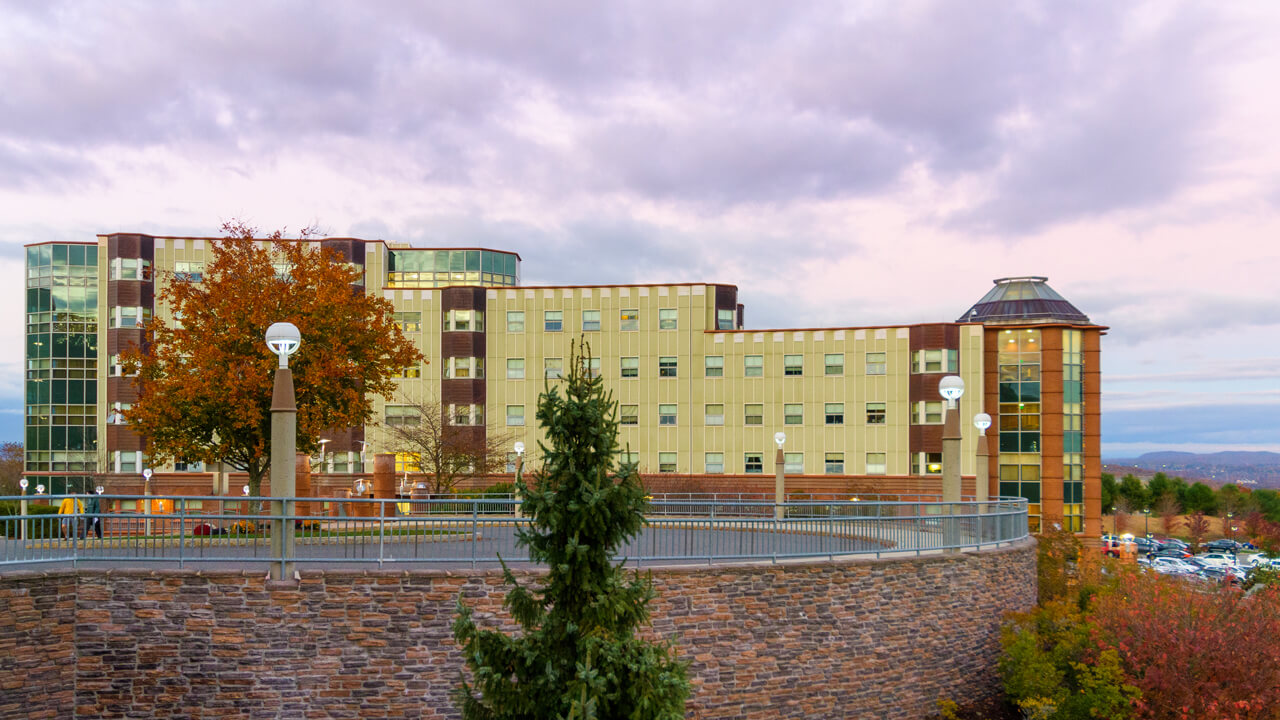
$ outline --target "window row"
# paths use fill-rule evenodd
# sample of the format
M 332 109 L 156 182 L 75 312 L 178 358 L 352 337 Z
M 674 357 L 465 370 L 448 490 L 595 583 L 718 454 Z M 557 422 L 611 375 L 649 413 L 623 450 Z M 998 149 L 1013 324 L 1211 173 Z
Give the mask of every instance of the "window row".
M 640 310 L 632 308 L 619 310 L 617 330 L 623 332 L 639 332 L 641 323 Z M 600 332 L 603 328 L 602 311 L 597 309 L 581 310 L 581 321 L 579 326 L 582 332 Z M 543 332 L 561 332 L 565 330 L 564 310 L 544 310 L 543 315 Z M 677 330 L 679 325 L 677 308 L 659 308 L 657 316 L 659 330 Z M 507 311 L 507 333 L 522 333 L 526 331 L 526 320 L 525 311 Z M 736 312 L 731 309 L 717 310 L 716 329 L 723 330 L 731 330 L 736 328 Z
M 845 403 L 823 403 L 823 424 L 832 426 L 845 425 Z M 886 403 L 880 402 L 864 402 L 865 423 L 871 425 L 884 425 L 887 417 Z M 703 426 L 724 426 L 726 417 L 724 404 L 704 404 Z M 783 407 L 782 419 L 784 425 L 804 425 L 804 405 L 800 403 L 785 403 Z M 764 426 L 764 404 L 744 404 L 743 409 L 743 426 Z M 673 426 L 678 424 L 678 404 L 659 404 L 657 408 L 657 425 L 662 426 Z M 638 426 L 640 422 L 639 404 L 621 404 L 619 408 L 619 423 L 624 426 Z M 523 425 L 525 414 L 523 405 L 507 405 L 507 425 Z
M 656 376 L 663 378 L 674 378 L 679 376 L 679 358 L 675 356 L 659 356 Z M 723 355 L 704 355 L 704 378 L 724 377 L 725 359 Z M 764 355 L 748 355 L 744 357 L 743 377 L 764 377 Z M 841 376 L 845 373 L 844 354 L 825 354 L 823 375 L 830 376 Z M 636 356 L 623 356 L 619 362 L 619 377 L 624 378 L 638 378 L 640 374 L 640 358 Z M 784 355 L 784 376 L 804 376 L 804 355 Z M 867 375 L 885 375 L 885 353 L 867 353 Z M 525 379 L 525 358 L 507 358 L 507 379 Z M 544 358 L 544 378 L 560 378 L 563 370 L 563 358 Z M 590 367 L 584 367 L 593 376 L 599 376 L 601 358 L 591 358 Z
M 457 426 L 484 426 L 484 404 L 449 404 L 445 411 L 445 419 L 449 424 Z M 417 406 L 387 405 L 385 409 L 385 421 L 388 426 L 417 426 L 422 424 L 421 410 Z
M 821 474 L 846 475 L 846 454 L 842 452 L 826 452 L 821 454 Z M 705 452 L 701 472 L 708 474 L 722 474 L 738 470 L 726 465 L 726 454 L 722 452 Z M 765 452 L 746 452 L 742 454 L 741 474 L 763 474 L 765 470 Z M 783 452 L 783 474 L 804 474 L 806 470 L 805 452 Z M 887 475 L 887 453 L 865 453 L 865 475 Z M 678 463 L 678 452 L 658 452 L 658 473 L 674 473 L 696 471 L 681 468 Z M 638 466 L 640 462 L 640 454 L 636 452 L 621 453 L 621 462 Z M 514 467 L 513 459 L 508 465 L 508 472 Z

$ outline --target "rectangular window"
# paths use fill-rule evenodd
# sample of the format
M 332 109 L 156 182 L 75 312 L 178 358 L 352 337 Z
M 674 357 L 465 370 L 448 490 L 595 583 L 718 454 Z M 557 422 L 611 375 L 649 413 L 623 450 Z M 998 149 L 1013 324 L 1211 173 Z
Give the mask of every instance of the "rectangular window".
M 563 328 L 563 311 L 544 311 L 544 332 L 562 332 Z
M 621 357 L 621 363 L 620 376 L 623 378 L 634 378 L 638 377 L 639 357 Z
M 204 267 L 204 262 L 179 261 L 175 263 L 175 280 L 182 282 L 202 282 Z
M 638 425 L 638 418 L 639 414 L 638 409 L 639 405 L 620 405 L 620 410 L 619 421 L 620 425 Z
M 507 452 L 506 456 L 505 473 L 515 473 L 517 462 L 519 455 L 514 452 Z
M 940 475 L 942 472 L 942 453 L 912 453 L 912 475 L 919 475 L 924 474 L 931 475 Z
M 483 312 L 475 310 L 450 310 L 446 312 L 444 331 L 483 332 Z
M 799 425 L 803 424 L 803 404 L 784 404 L 784 424 L 789 425 Z
M 507 358 L 507 379 L 520 380 L 525 378 L 525 358 Z
M 450 411 L 449 416 L 452 420 L 454 425 L 465 426 L 480 426 L 484 425 L 484 405 L 467 405 L 450 405 Z
M 400 378 L 421 378 L 421 365 L 414 365 L 408 366 L 401 369 Z
M 599 331 L 601 328 L 601 310 L 582 310 L 582 329 L 584 332 Z
M 639 313 L 638 309 L 625 309 L 620 311 L 620 331 L 639 331 Z
M 385 408 L 385 421 L 388 426 L 414 426 L 419 425 L 421 420 L 419 412 L 417 408 L 410 406 L 403 406 L 387 405 Z
M 704 454 L 704 471 L 708 474 L 722 474 L 724 471 L 724 458 L 723 453 L 715 452 L 716 453 L 708 452 Z
M 824 374 L 828 376 L 842 376 L 844 373 L 844 353 L 830 353 L 824 355 Z
M 731 330 L 735 329 L 735 311 L 732 309 L 719 309 L 717 312 L 717 330 Z
M 744 425 L 753 426 L 759 426 L 763 424 L 763 404 L 746 404 L 744 407 Z
M 659 357 L 659 377 L 666 378 L 672 378 L 677 377 L 677 357 Z
M 826 474 L 844 474 L 844 453 L 829 452 L 824 454 L 824 469 Z
M 676 330 L 678 326 L 677 315 L 677 309 L 673 308 L 664 308 L 659 310 L 659 330 Z
M 506 422 L 507 426 L 525 426 L 525 409 L 523 405 L 508 405 L 506 408 Z
M 885 375 L 887 366 L 886 353 L 882 352 L 868 352 L 866 355 L 866 375 Z
M 507 332 L 512 333 L 523 333 L 525 330 L 525 313 L 522 311 L 507 311 Z
M 824 403 L 824 421 L 826 425 L 844 425 L 844 403 Z
M 744 472 L 748 474 L 763 474 L 763 454 L 757 452 L 753 453 L 744 453 Z
M 885 453 L 866 453 L 866 475 L 883 475 L 887 474 L 887 459 Z
M 869 402 L 866 405 L 866 424 L 886 424 L 887 416 L 886 407 L 886 403 L 880 402 L 873 403 Z
M 916 403 L 913 423 L 918 424 L 939 424 L 943 422 L 943 401 L 934 401 Z
M 673 404 L 659 404 L 659 426 L 672 426 L 676 425 L 677 419 L 677 405 Z
M 724 404 L 706 404 L 705 411 L 704 424 L 708 426 L 724 426 Z
M 953 373 L 958 371 L 958 351 L 946 349 L 937 349 L 933 350 L 920 350 L 913 353 L 912 373 L 931 373 L 946 372 Z
M 704 356 L 705 377 L 722 377 L 724 372 L 724 356 Z
M 584 357 L 581 359 L 582 365 L 582 369 L 585 375 L 590 378 L 596 378 L 601 376 L 601 359 L 597 357 L 588 358 Z
M 560 379 L 563 374 L 563 358 L 544 358 L 544 378 L 549 379 Z
M 659 452 L 659 472 L 664 473 L 674 473 L 678 472 L 677 467 L 677 453 L 673 452 Z
M 744 377 L 763 377 L 763 355 L 748 355 L 744 357 Z
M 634 469 L 639 464 L 640 458 L 638 452 L 628 452 L 624 451 L 619 453 L 620 459 L 620 465 L 629 466 Z
M 799 376 L 803 375 L 803 355 L 784 355 L 784 376 Z
M 804 470 L 803 453 L 784 453 L 784 473 L 791 474 L 803 474 Z

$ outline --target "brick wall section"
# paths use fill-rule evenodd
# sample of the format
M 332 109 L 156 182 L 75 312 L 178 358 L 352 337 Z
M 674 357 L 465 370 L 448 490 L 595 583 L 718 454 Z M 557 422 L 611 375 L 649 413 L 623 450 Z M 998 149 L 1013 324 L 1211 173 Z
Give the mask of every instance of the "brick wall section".
M 4 582 L 2 597 L 50 597 L 36 610 L 3 625 L 3 641 L 38 639 L 62 661 L 46 659 L 53 682 L 36 685 L 27 679 L 14 697 L 6 687 L 3 717 L 26 717 L 34 702 L 63 718 L 73 678 L 77 717 L 458 717 L 451 698 L 462 666 L 449 629 L 460 592 L 484 625 L 509 624 L 500 606 L 505 592 L 498 572 L 304 572 L 300 583 L 267 581 L 254 572 L 134 571 L 53 573 Z M 999 622 L 1005 611 L 1030 609 L 1036 596 L 1034 543 L 987 552 L 918 558 L 785 564 L 654 569 L 658 598 L 652 605 L 654 635 L 676 640 L 680 657 L 689 661 L 694 691 L 687 710 L 690 718 L 927 717 L 940 697 L 977 702 L 995 697 Z M 76 582 L 74 679 L 69 671 L 68 599 Z M 521 581 L 536 582 L 538 573 L 522 572 Z
M 76 661 L 74 635 L 76 616 L 76 575 L 67 573 L 50 575 L 33 573 L 13 573 L 0 577 L 0 718 L 64 718 L 73 716 Z

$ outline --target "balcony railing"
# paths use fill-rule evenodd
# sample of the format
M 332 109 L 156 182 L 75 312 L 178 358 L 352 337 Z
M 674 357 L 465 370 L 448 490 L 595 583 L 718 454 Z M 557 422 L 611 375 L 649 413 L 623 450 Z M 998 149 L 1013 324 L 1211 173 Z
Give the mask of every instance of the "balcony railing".
M 516 543 L 518 531 L 529 523 L 514 497 L 403 499 L 298 499 L 294 513 L 285 514 L 280 498 L 105 495 L 99 498 L 102 514 L 50 514 L 62 497 L 26 496 L 24 513 L 20 497 L 0 497 L 0 508 L 14 508 L 14 514 L 0 514 L 0 567 L 131 567 L 159 565 L 234 568 L 291 563 L 301 567 L 356 568 L 371 565 L 466 567 L 497 564 L 500 558 L 510 564 L 528 563 L 526 552 Z M 649 496 L 645 528 L 618 553 L 616 559 L 637 565 L 730 562 L 963 550 L 1003 545 L 1028 537 L 1027 502 L 1019 497 L 949 503 L 913 496 L 867 496 L 794 500 L 777 507 L 772 501 L 741 495 L 666 495 Z M 290 558 L 271 544 L 272 527 L 295 527 L 295 548 Z

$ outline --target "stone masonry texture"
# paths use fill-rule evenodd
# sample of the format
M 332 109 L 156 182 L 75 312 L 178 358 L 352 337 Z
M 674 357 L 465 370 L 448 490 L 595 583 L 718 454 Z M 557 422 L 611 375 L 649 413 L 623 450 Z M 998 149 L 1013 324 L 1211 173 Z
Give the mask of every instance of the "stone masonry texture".
M 296 582 L 269 581 L 258 573 L 181 571 L 103 571 L 83 570 L 0 575 L 0 718 L 458 718 L 452 697 L 463 669 L 450 629 L 459 595 L 485 626 L 513 628 L 501 606 L 506 590 L 499 571 L 308 571 Z M 794 563 L 653 568 L 658 597 L 652 605 L 652 636 L 675 641 L 694 688 L 688 706 L 689 718 L 924 718 L 934 714 L 938 698 L 981 704 L 997 697 L 998 628 L 1005 612 L 1031 609 L 1036 595 L 1034 540 L 999 550 L 936 556 Z M 516 573 L 523 583 L 537 583 L 539 572 Z

